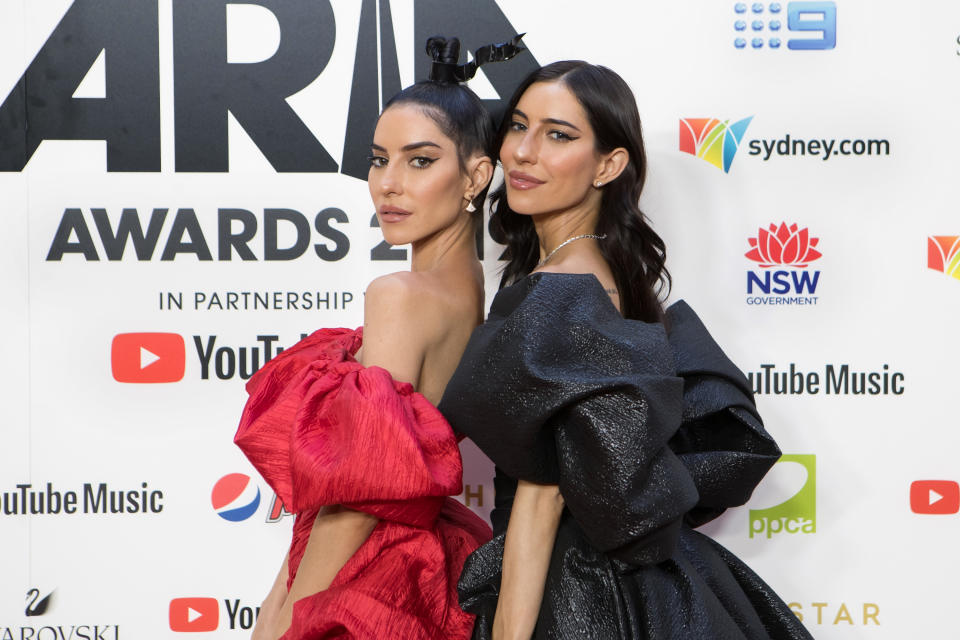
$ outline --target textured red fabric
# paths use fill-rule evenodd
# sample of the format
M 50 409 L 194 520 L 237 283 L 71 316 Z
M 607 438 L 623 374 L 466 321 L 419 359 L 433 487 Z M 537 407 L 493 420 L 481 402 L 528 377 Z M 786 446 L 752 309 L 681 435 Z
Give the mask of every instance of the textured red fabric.
M 283 638 L 467 638 L 470 634 L 474 618 L 458 608 L 456 585 L 465 558 L 491 536 L 489 526 L 449 496 L 461 492 L 462 467 L 455 436 L 442 414 L 408 383 L 395 382 L 382 367 L 364 367 L 352 359 L 362 341 L 361 330 L 321 329 L 275 357 L 250 379 L 246 387 L 250 395 L 234 440 L 291 511 L 297 514 L 290 551 L 288 586 L 293 582 L 315 517 L 321 506 L 337 504 L 370 513 L 380 520 L 368 539 L 339 572 L 329 588 L 295 603 L 293 624 Z

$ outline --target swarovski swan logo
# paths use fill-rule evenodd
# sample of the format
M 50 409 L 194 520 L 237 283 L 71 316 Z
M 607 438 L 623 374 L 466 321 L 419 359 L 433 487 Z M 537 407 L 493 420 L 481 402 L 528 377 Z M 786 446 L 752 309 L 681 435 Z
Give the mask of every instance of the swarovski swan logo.
M 25 614 L 27 617 L 40 616 L 44 614 L 52 602 L 52 591 L 44 597 L 40 599 L 40 591 L 36 588 L 31 588 L 26 594 L 27 605 L 25 609 Z

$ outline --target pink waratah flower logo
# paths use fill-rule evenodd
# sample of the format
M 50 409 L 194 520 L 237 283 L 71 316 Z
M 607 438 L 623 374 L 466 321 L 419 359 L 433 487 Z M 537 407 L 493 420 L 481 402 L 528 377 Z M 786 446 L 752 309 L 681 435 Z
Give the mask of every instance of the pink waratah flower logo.
M 815 249 L 819 242 L 819 238 L 811 238 L 807 228 L 799 229 L 797 224 L 788 226 L 783 222 L 778 226 L 772 222 L 768 228 L 760 228 L 757 237 L 749 238 L 749 244 L 753 248 L 744 255 L 749 259 L 758 262 L 760 267 L 768 267 L 780 265 L 802 268 L 806 268 L 809 263 L 822 257 L 821 253 Z

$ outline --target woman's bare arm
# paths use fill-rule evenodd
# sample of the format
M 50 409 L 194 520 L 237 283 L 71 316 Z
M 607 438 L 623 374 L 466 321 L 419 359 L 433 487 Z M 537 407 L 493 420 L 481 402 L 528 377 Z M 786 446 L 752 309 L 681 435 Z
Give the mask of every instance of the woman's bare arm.
M 557 485 L 540 485 L 520 480 L 517 489 L 506 534 L 500 594 L 494 620 L 493 635 L 494 640 L 529 640 L 533 633 L 541 606 L 549 564 L 564 504 Z
M 376 280 L 368 287 L 365 298 L 362 361 L 363 366 L 378 366 L 387 370 L 395 380 L 410 382 L 417 386 L 426 340 L 417 330 L 418 324 L 416 317 L 416 297 L 403 278 L 394 274 Z M 272 640 L 283 634 L 291 624 L 294 602 L 328 588 L 340 570 L 371 534 L 378 521 L 375 516 L 336 505 L 324 507 L 315 519 L 295 578 L 280 610 L 273 628 Z
M 289 554 L 286 554 L 281 567 L 269 592 L 262 603 L 252 635 L 250 640 L 273 640 L 276 636 L 274 632 L 282 608 L 287 597 L 288 566 Z
M 366 540 L 377 524 L 377 519 L 372 515 L 336 506 L 323 508 L 315 519 L 308 541 L 295 578 L 274 623 L 271 640 L 279 638 L 291 625 L 294 602 L 328 588 L 339 571 Z

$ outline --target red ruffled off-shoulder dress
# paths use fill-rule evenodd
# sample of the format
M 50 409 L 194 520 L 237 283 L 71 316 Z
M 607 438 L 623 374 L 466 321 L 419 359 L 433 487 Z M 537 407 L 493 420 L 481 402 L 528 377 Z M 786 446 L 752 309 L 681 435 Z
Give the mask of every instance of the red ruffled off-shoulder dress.
M 467 638 L 471 634 L 474 616 L 461 611 L 457 601 L 457 582 L 466 556 L 491 538 L 490 527 L 452 497 L 461 491 L 462 465 L 455 435 L 443 415 L 408 383 L 394 381 L 384 368 L 361 366 L 353 357 L 362 344 L 362 329 L 321 329 L 275 357 L 247 382 L 248 398 L 235 441 L 296 518 L 289 556 L 288 589 L 298 570 L 316 514 L 323 505 L 340 505 L 376 516 L 380 520 L 370 536 L 339 572 L 329 588 L 294 603 L 292 624 L 282 640 L 329 638 Z

